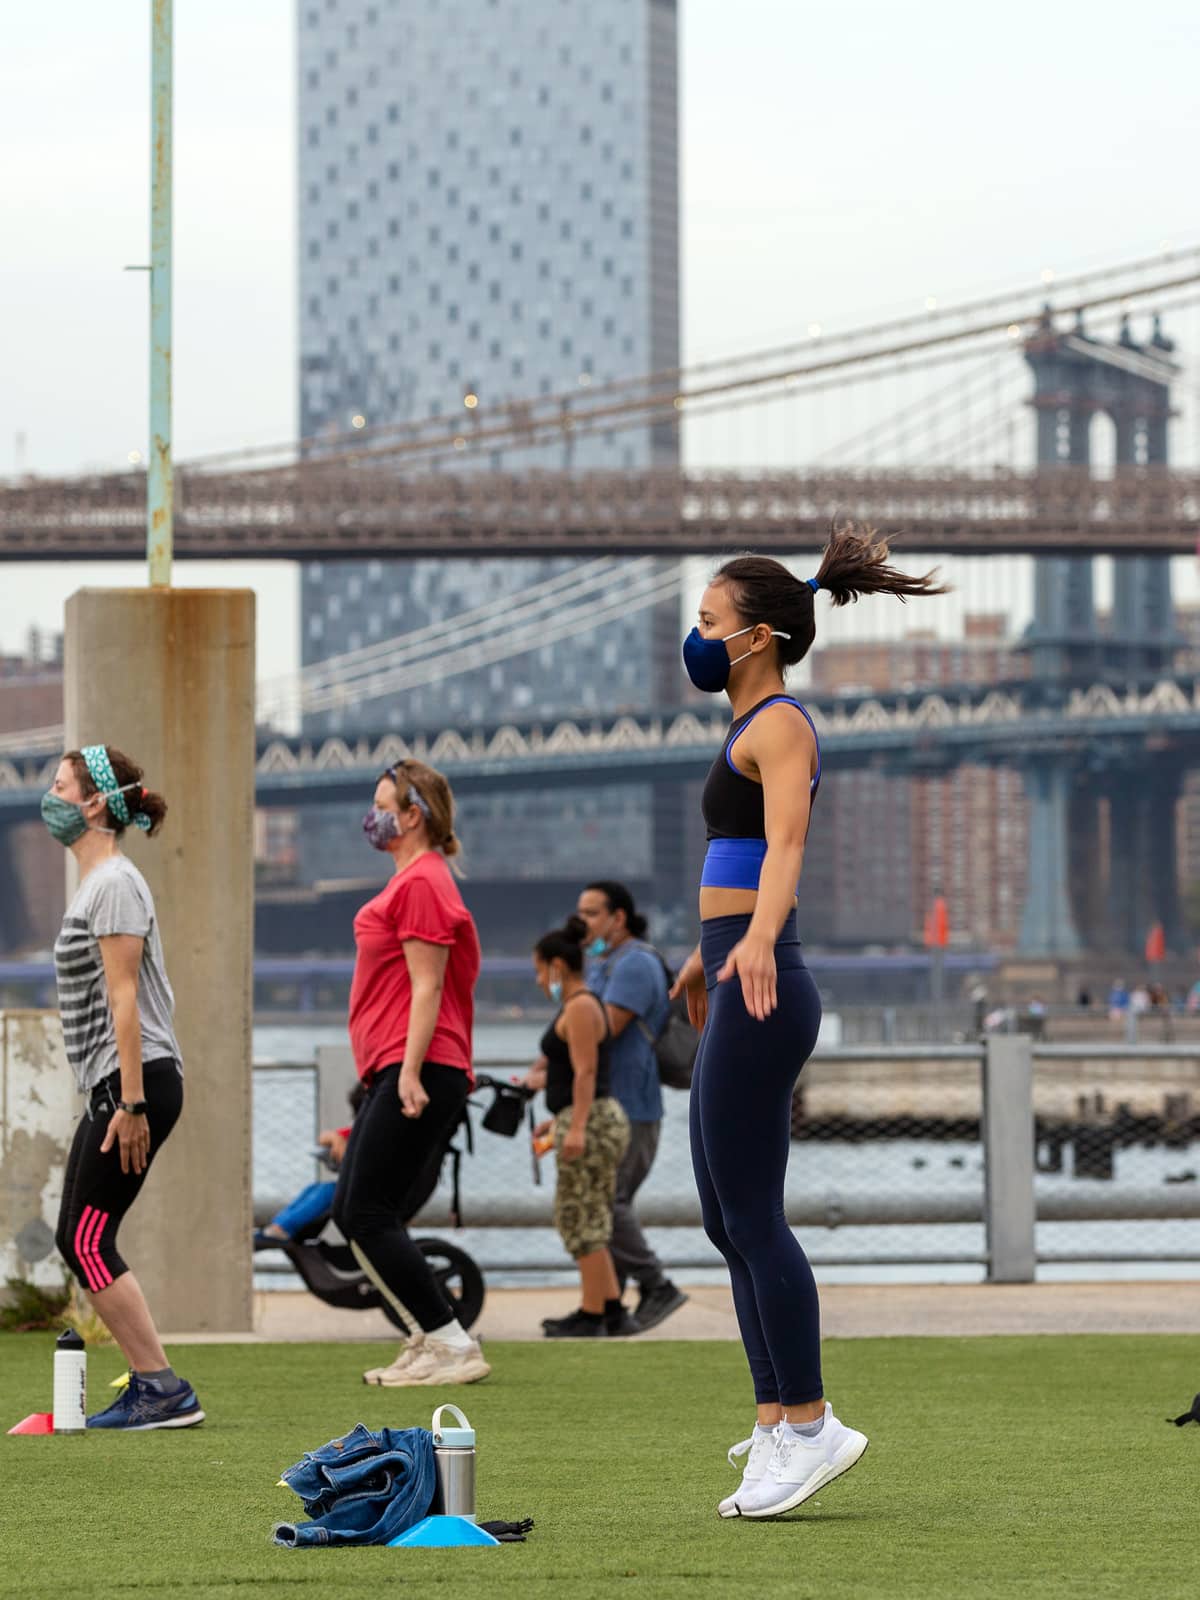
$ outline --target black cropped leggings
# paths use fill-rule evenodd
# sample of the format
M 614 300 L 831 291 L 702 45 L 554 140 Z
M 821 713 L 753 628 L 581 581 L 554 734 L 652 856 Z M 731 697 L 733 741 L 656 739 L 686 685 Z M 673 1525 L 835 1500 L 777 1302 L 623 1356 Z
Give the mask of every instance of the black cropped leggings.
M 747 933 L 749 915 L 709 919 L 702 922 L 701 949 L 708 991 L 708 1014 L 694 1068 L 690 1109 L 691 1148 L 705 1231 L 729 1265 L 736 1313 L 759 1404 L 800 1404 L 822 1398 L 818 1293 L 811 1268 L 784 1215 L 784 1182 L 790 1146 L 792 1094 L 798 1075 L 816 1043 L 821 1013 L 819 992 L 803 961 L 794 912 L 785 925 L 776 947 L 778 1006 L 764 1022 L 753 1019 L 745 1009 L 739 977 L 717 984 L 716 976 L 733 946 Z
M 339 1175 L 333 1203 L 333 1218 L 376 1287 L 408 1323 L 430 1333 L 454 1320 L 455 1312 L 405 1225 L 433 1188 L 447 1141 L 460 1119 L 469 1089 L 467 1072 L 449 1065 L 425 1062 L 420 1077 L 430 1101 L 418 1119 L 405 1117 L 398 1094 L 400 1064 L 384 1067 L 373 1078 L 366 1099 L 356 1115 Z
M 121 1221 L 142 1189 L 151 1165 L 179 1117 L 183 1101 L 183 1078 L 174 1060 L 164 1059 L 143 1063 L 143 1080 L 151 1144 L 146 1168 L 142 1173 L 122 1172 L 119 1147 L 116 1143 L 105 1153 L 100 1152 L 120 1094 L 120 1072 L 116 1071 L 90 1091 L 88 1108 L 77 1127 L 67 1163 L 56 1236 L 59 1253 L 83 1287 L 93 1294 L 107 1288 L 129 1269 L 117 1248 L 117 1233 Z

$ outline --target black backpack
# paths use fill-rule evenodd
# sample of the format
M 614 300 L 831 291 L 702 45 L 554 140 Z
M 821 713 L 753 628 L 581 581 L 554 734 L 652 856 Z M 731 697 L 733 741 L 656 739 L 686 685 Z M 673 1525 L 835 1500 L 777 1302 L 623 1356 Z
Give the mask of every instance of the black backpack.
M 688 1018 L 686 995 L 669 1000 L 667 1017 L 657 1037 L 640 1016 L 636 1018 L 637 1026 L 654 1049 L 660 1082 L 666 1087 L 684 1090 L 690 1090 L 695 1058 L 699 1047 L 700 1037 Z M 662 966 L 668 991 L 674 982 L 675 975 L 660 953 L 646 941 L 636 941 L 637 945 L 653 954 Z

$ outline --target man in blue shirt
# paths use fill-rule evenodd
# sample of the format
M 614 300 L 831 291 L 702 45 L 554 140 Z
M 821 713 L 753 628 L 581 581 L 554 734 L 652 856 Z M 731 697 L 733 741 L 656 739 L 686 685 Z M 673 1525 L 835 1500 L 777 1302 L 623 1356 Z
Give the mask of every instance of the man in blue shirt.
M 640 1298 L 634 1315 L 641 1330 L 653 1327 L 685 1303 L 687 1298 L 667 1277 L 662 1264 L 645 1237 L 633 1209 L 634 1196 L 650 1172 L 658 1145 L 664 1106 L 654 1045 L 668 1015 L 668 986 L 663 963 L 653 948 L 643 942 L 647 922 L 636 910 L 630 891 L 617 881 L 601 881 L 587 885 L 578 898 L 577 911 L 589 928 L 587 983 L 605 1004 L 613 1039 L 610 1056 L 612 1092 L 630 1120 L 630 1143 L 617 1175 L 610 1249 L 620 1285 L 632 1278 L 639 1284 Z

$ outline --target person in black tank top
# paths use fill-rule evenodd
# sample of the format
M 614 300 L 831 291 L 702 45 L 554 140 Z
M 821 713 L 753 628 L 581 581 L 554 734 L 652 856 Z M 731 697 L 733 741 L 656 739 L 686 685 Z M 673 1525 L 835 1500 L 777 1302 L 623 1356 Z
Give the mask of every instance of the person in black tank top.
M 629 1142 L 629 1122 L 623 1109 L 610 1092 L 610 1029 L 604 1004 L 586 988 L 583 975 L 583 942 L 588 933 L 585 922 L 573 915 L 564 927 L 543 935 L 533 954 L 536 982 L 559 1009 L 539 1044 L 545 1062 L 545 1095 L 551 1117 L 534 1129 L 535 1141 L 553 1133 L 556 1162 L 555 1222 L 565 1247 L 580 1269 L 581 1305 L 571 1316 L 542 1325 L 549 1337 L 598 1337 L 622 1335 L 639 1331 L 624 1310 L 609 1248 L 617 1170 Z
M 820 773 L 820 753 L 811 717 L 784 689 L 784 671 L 804 658 L 815 638 L 815 595 L 825 590 L 838 606 L 867 593 L 918 594 L 940 592 L 932 577 L 910 578 L 888 564 L 886 543 L 852 527 L 836 528 L 815 578 L 801 582 L 776 560 L 742 556 L 720 567 L 701 600 L 700 621 L 684 644 L 684 663 L 695 686 L 711 693 L 727 689 L 735 718 L 703 791 L 703 810 L 709 841 L 700 888 L 701 942 L 682 970 L 672 993 L 685 993 L 692 1022 L 703 1031 L 693 1073 L 690 1109 L 692 1155 L 705 1230 L 728 1264 L 736 1313 L 754 1388 L 758 1419 L 752 1435 L 729 1453 L 747 1458 L 741 1486 L 717 1507 L 724 1517 L 772 1518 L 793 1509 L 856 1463 L 868 1445 L 865 1435 L 840 1424 L 823 1396 L 817 1287 L 805 1253 L 787 1223 L 783 1202 L 795 1082 L 817 1040 L 821 999 L 804 962 L 797 929 L 796 895 Z

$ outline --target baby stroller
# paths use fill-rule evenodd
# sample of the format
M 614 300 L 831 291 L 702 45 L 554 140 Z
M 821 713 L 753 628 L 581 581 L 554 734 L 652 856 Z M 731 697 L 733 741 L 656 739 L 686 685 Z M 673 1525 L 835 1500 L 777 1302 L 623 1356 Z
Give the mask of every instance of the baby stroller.
M 326 1303 L 340 1308 L 361 1310 L 382 1309 L 389 1321 L 404 1335 L 411 1331 L 403 1318 L 366 1275 L 327 1212 L 299 1229 L 291 1239 L 272 1241 L 271 1247 L 281 1249 L 310 1292 Z M 414 1237 L 414 1242 L 428 1261 L 437 1282 L 449 1300 L 461 1325 L 469 1330 L 479 1318 L 486 1294 L 482 1271 L 466 1250 L 437 1237 Z M 451 1218 L 454 1227 L 463 1227 L 460 1185 L 461 1162 L 464 1151 L 474 1153 L 474 1136 L 470 1111 L 481 1107 L 469 1098 L 457 1124 L 414 1185 L 406 1222 L 424 1206 L 437 1184 L 447 1156 L 452 1162 Z M 493 1097 L 482 1118 L 483 1128 L 509 1138 L 517 1135 L 535 1091 L 483 1075 L 476 1075 L 475 1091 L 490 1091 Z M 317 1156 L 332 1169 L 328 1150 L 320 1150 Z M 534 1182 L 540 1181 L 537 1163 L 533 1157 Z

